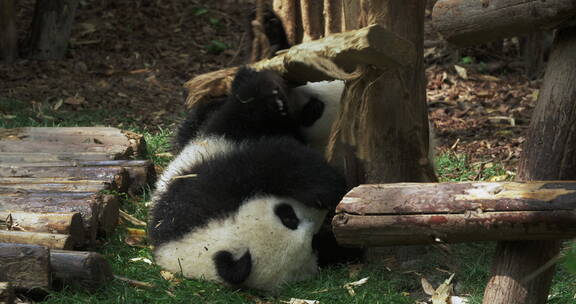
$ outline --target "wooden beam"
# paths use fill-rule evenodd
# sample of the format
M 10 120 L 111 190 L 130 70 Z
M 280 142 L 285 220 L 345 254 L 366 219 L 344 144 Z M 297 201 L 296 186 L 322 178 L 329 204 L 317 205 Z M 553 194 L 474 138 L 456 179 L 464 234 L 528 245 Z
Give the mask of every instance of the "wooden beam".
M 508 37 L 517 36 L 533 32 L 552 29 L 576 24 L 576 2 L 572 0 L 493 0 L 489 1 L 467 0 L 440 0 L 435 5 L 432 13 L 433 25 L 448 42 L 458 46 L 469 46 Z
M 372 25 L 356 30 L 332 35 L 316 40 L 307 42 L 294 46 L 276 57 L 255 63 L 251 66 L 257 70 L 268 69 L 279 72 L 284 79 L 297 83 L 304 83 L 311 81 L 331 80 L 337 78 L 345 79 L 354 76 L 353 71 L 360 65 L 373 65 L 384 70 L 401 66 L 413 66 L 418 60 L 414 45 L 409 41 L 379 25 Z M 210 73 L 200 75 L 185 83 L 185 87 L 190 91 L 186 102 L 188 106 L 209 97 L 226 95 L 229 91 L 231 83 L 237 68 L 231 68 Z
M 59 249 L 72 250 L 76 244 L 75 244 L 70 235 L 49 233 L 34 232 L 14 231 L 0 230 L 0 243 L 9 243 L 26 244 L 39 245 L 44 246 L 51 249 Z
M 337 207 L 333 223 L 334 232 L 339 243 L 344 245 L 363 246 L 373 246 L 397 244 L 420 244 L 506 240 L 566 239 L 576 237 L 576 182 L 519 182 L 467 183 L 407 183 L 372 185 L 362 185 L 349 192 Z

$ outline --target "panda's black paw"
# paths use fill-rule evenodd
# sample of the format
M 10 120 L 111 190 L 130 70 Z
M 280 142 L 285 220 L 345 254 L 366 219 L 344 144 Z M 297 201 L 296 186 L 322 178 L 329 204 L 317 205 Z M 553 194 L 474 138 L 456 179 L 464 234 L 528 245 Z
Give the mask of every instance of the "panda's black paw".
M 226 282 L 232 285 L 239 285 L 245 281 L 251 273 L 252 263 L 251 255 L 249 249 L 244 255 L 237 260 L 235 260 L 233 256 L 230 252 L 226 251 L 219 251 L 214 255 L 213 260 L 215 264 L 217 271 L 218 275 Z
M 322 101 L 312 96 L 307 103 L 303 106 L 301 111 L 300 122 L 303 127 L 309 127 L 313 125 L 322 115 L 324 111 L 325 105 Z

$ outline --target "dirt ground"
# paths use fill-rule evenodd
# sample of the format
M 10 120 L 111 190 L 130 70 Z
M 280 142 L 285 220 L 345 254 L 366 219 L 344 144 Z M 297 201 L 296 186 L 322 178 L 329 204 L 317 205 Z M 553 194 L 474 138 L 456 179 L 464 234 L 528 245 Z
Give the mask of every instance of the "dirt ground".
M 69 51 L 65 61 L 43 61 L 21 60 L 12 65 L 0 65 L 0 96 L 26 102 L 54 107 L 62 99 L 61 108 L 69 110 L 104 110 L 112 114 L 121 109 L 137 124 L 153 131 L 159 128 L 171 128 L 184 111 L 184 96 L 183 83 L 196 75 L 241 63 L 245 55 L 242 46 L 245 42 L 245 18 L 247 7 L 232 0 L 224 1 L 195 0 L 191 1 L 143 0 L 139 1 L 81 1 L 74 27 Z M 507 169 L 514 171 L 520 148 L 538 92 L 539 81 L 530 82 L 523 75 L 522 70 L 512 64 L 518 57 L 513 46 L 495 56 L 476 50 L 461 50 L 459 58 L 472 58 L 472 62 L 455 62 L 466 70 L 465 74 L 456 70 L 448 57 L 451 51 L 443 45 L 431 43 L 425 50 L 428 82 L 427 91 L 430 117 L 436 130 L 438 152 L 467 153 L 473 161 L 502 162 Z M 23 46 L 29 32 L 34 0 L 17 1 L 19 40 Z M 119 125 L 118 115 L 110 115 L 105 122 L 111 125 Z M 436 39 L 432 30 L 427 26 L 427 40 Z

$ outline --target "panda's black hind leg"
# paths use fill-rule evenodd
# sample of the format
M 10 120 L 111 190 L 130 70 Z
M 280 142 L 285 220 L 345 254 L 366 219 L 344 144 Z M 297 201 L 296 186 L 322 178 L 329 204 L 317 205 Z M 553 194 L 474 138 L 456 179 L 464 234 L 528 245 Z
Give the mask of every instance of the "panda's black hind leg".
M 220 251 L 215 254 L 213 258 L 217 271 L 218 275 L 226 282 L 232 285 L 239 285 L 245 281 L 251 273 L 252 267 L 252 261 L 249 249 L 244 255 L 237 260 L 235 260 L 233 256 L 230 252 L 226 251 Z

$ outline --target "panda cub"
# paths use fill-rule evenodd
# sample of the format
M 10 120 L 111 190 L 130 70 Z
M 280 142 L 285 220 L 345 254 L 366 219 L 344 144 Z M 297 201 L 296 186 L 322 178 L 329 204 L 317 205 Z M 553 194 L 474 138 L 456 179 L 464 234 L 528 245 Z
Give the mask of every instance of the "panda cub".
M 314 235 L 318 233 L 328 211 L 333 210 L 346 191 L 345 181 L 324 159 L 322 155 L 303 145 L 299 119 L 291 111 L 292 104 L 286 94 L 283 82 L 277 75 L 268 71 L 258 72 L 242 67 L 234 78 L 230 97 L 219 100 L 213 105 L 196 107 L 189 116 L 190 123 L 178 133 L 178 144 L 182 147 L 180 153 L 169 165 L 159 180 L 152 201 L 148 231 L 157 264 L 172 272 L 182 272 L 184 276 L 221 282 L 230 286 L 273 291 L 286 282 L 302 280 L 312 277 L 317 271 L 317 254 L 313 247 Z

